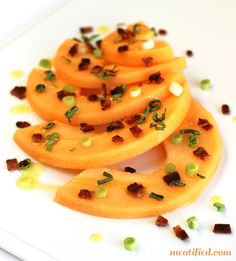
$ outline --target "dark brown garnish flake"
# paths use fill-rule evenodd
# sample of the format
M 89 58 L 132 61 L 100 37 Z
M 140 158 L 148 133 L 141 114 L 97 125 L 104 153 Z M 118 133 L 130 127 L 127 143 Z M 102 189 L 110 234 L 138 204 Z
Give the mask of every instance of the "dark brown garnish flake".
M 193 151 L 193 154 L 203 160 L 205 160 L 205 158 L 209 156 L 208 152 L 202 147 L 198 147 L 197 149 Z
M 101 48 L 102 40 L 100 39 L 101 40 L 98 40 L 97 39 L 96 44 L 99 49 Z
M 136 173 L 136 169 L 133 168 L 128 166 L 129 167 L 125 167 L 125 172 L 134 173 Z
M 104 83 L 102 83 L 101 90 L 101 94 L 105 99 L 107 96 L 107 91 L 106 84 Z
M 163 177 L 164 183 L 165 181 L 167 185 L 174 185 L 174 183 L 180 181 L 180 176 L 178 172 L 176 171 L 174 172 L 172 172 L 164 176 Z
M 111 124 L 107 126 L 106 131 L 109 132 L 114 131 L 112 130 L 123 129 L 124 127 L 124 125 L 122 121 L 115 121 L 117 122 L 112 122 Z
M 85 27 L 81 27 L 80 29 L 80 33 L 85 34 L 93 32 L 93 27 L 91 26 L 87 26 Z
M 163 35 L 167 35 L 167 30 L 163 29 L 159 29 L 158 32 L 158 34 Z
M 22 86 L 16 86 L 10 91 L 11 95 L 12 95 L 20 99 L 24 99 L 26 96 L 26 87 Z
M 96 49 L 95 48 L 91 43 L 89 38 L 85 37 L 84 38 L 84 42 L 87 48 L 90 52 L 94 52 L 92 51 Z
M 19 167 L 18 162 L 16 158 L 12 158 L 14 159 L 7 159 L 6 162 L 8 171 L 13 171 L 18 169 Z
M 126 121 L 126 123 L 130 125 L 130 124 L 135 123 L 140 119 L 141 115 L 137 114 L 136 115 L 129 117 Z
M 89 132 L 94 130 L 95 129 L 93 125 L 89 125 L 86 123 L 80 123 L 80 130 L 84 132 Z
M 222 113 L 226 115 L 229 114 L 230 114 L 230 109 L 229 105 L 225 104 L 223 104 L 221 108 Z
M 133 32 L 130 30 L 126 29 L 126 30 L 122 28 L 118 28 L 117 31 L 118 35 L 122 38 L 121 39 L 125 41 L 125 40 L 129 41 L 133 41 L 133 39 L 135 36 L 134 32 Z
M 176 236 L 177 237 L 181 239 L 181 240 L 185 240 L 189 238 L 189 237 L 185 230 L 184 230 L 178 225 L 174 227 L 173 228 L 174 232 Z
M 133 195 L 137 197 L 141 197 L 144 194 L 145 190 L 144 186 L 141 184 L 139 184 L 135 182 L 136 183 L 131 184 L 128 186 L 127 187 L 127 191 Z
M 64 97 L 69 96 L 75 96 L 77 95 L 73 92 L 69 92 L 62 90 L 58 92 L 57 91 L 57 96 L 59 100 L 62 100 Z
M 145 66 L 148 67 L 152 65 L 153 63 L 153 58 L 151 57 L 147 57 L 142 59 Z
M 92 94 L 88 96 L 87 99 L 92 102 L 98 101 L 98 96 L 96 94 Z
M 156 225 L 160 227 L 164 227 L 168 225 L 168 220 L 164 217 L 160 215 L 159 214 L 155 223 Z
M 187 50 L 186 52 L 186 56 L 191 57 L 194 55 L 192 50 Z
M 156 73 L 152 74 L 149 76 L 149 79 L 150 83 L 155 82 L 155 83 L 159 84 L 165 80 L 161 77 L 161 73 L 159 72 Z
M 103 69 L 103 67 L 99 65 L 95 65 L 91 70 L 91 73 L 96 75 L 97 74 L 102 73 Z
M 16 127 L 21 128 L 23 128 L 31 126 L 31 124 L 25 121 L 20 121 L 16 122 Z
M 78 51 L 78 45 L 76 42 L 69 50 L 69 52 L 68 52 L 71 57 L 72 55 L 72 57 L 76 55 Z
M 117 50 L 119 52 L 124 52 L 128 51 L 129 48 L 128 45 L 122 45 L 124 46 L 119 46 Z
M 230 234 L 232 233 L 231 229 L 230 224 L 215 224 L 214 227 L 213 232 L 215 233 L 226 234 Z
M 91 62 L 89 58 L 82 58 L 82 59 L 79 65 L 78 64 L 78 69 L 81 70 L 87 70 Z
M 102 110 L 106 110 L 111 107 L 111 101 L 108 99 L 104 100 L 102 100 L 101 103 Z
M 131 133 L 132 133 L 134 137 L 139 137 L 141 134 L 142 136 L 143 130 L 136 125 L 134 126 L 129 129 Z
M 40 133 L 34 133 L 32 136 L 32 141 L 35 143 L 39 143 L 43 141 L 44 139 L 43 135 Z
M 116 135 L 112 137 L 112 141 L 115 143 L 119 143 L 117 144 L 123 143 L 124 140 L 123 137 L 119 136 L 120 135 Z
M 92 197 L 92 192 L 86 189 L 81 189 L 78 195 L 79 198 L 87 199 L 91 199 Z
M 198 125 L 200 126 L 204 129 L 208 131 L 209 130 L 213 128 L 213 126 L 207 119 L 203 119 L 199 118 L 198 121 Z

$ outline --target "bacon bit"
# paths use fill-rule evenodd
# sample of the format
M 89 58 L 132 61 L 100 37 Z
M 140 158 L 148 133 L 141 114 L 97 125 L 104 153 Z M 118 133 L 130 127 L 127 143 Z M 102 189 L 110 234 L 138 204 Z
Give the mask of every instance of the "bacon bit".
M 122 39 L 123 40 L 125 40 L 132 41 L 135 36 L 134 32 L 131 31 L 127 29 L 126 30 L 122 28 L 118 28 L 117 31 L 117 32 Z
M 135 123 L 140 119 L 141 115 L 137 114 L 133 116 L 132 116 L 126 120 L 126 123 L 130 125 L 130 124 Z
M 69 96 L 76 96 L 76 94 L 72 92 L 69 92 L 62 90 L 58 92 L 57 91 L 57 96 L 59 100 L 62 100 L 64 97 Z
M 186 52 L 186 56 L 191 57 L 194 55 L 192 50 L 187 50 Z
M 91 62 L 89 58 L 82 58 L 82 59 L 78 67 L 79 70 L 87 70 Z
M 103 71 L 103 67 L 99 65 L 95 65 L 91 70 L 91 73 L 96 75 L 97 74 L 104 72 Z
M 136 169 L 133 168 L 128 166 L 129 167 L 125 167 L 125 172 L 134 173 L 136 173 Z
M 173 228 L 174 232 L 176 236 L 177 237 L 181 239 L 181 240 L 185 240 L 189 238 L 189 237 L 185 230 L 184 230 L 178 225 L 174 227 Z
M 12 159 L 7 159 L 6 162 L 8 171 L 13 171 L 18 169 L 19 167 L 19 166 L 18 162 L 16 158 Z
M 113 128 L 117 130 L 118 129 L 123 129 L 124 127 L 124 125 L 122 121 L 115 121 L 117 122 L 113 122 L 108 126 L 112 126 Z
M 203 160 L 205 160 L 205 158 L 209 156 L 208 152 L 202 147 L 198 147 L 197 149 L 193 151 L 193 154 Z
M 89 26 L 85 27 L 80 27 L 80 33 L 85 34 L 92 32 L 93 32 L 93 27 L 92 26 Z
M 25 121 L 20 121 L 16 122 L 16 127 L 21 128 L 23 128 L 31 126 L 31 124 Z
M 79 198 L 87 199 L 91 199 L 92 197 L 92 192 L 86 189 L 81 189 L 78 195 Z
M 43 141 L 44 139 L 43 135 L 40 133 L 34 133 L 32 136 L 32 141 L 35 143 L 39 143 Z
M 173 182 L 177 182 L 180 181 L 180 176 L 178 172 L 176 171 L 174 172 L 172 172 L 164 176 L 163 175 L 163 180 L 168 184 L 166 185 L 171 185 L 175 183 Z
M 231 229 L 230 224 L 215 224 L 214 227 L 213 232 L 216 233 L 226 234 L 230 234 L 232 233 Z
M 90 38 L 84 37 L 84 42 L 87 48 L 90 52 L 92 52 L 96 49 L 95 48 L 91 43 L 89 39 Z
M 88 96 L 87 99 L 92 102 L 98 101 L 98 96 L 96 94 L 92 94 Z
M 101 48 L 102 40 L 97 40 L 96 43 L 97 47 L 100 48 Z
M 124 141 L 123 137 L 119 136 L 120 135 L 116 135 L 112 137 L 112 141 L 115 143 L 119 143 L 118 144 L 125 142 Z
M 136 183 L 131 184 L 128 186 L 127 187 L 127 191 L 133 195 L 137 197 L 141 197 L 144 194 L 145 190 L 144 186 L 141 184 L 139 184 L 135 182 Z
M 156 225 L 160 227 L 164 227 L 168 225 L 168 219 L 167 219 L 164 217 L 160 215 L 159 214 L 155 223 Z
M 129 129 L 131 133 L 132 133 L 134 137 L 139 137 L 143 132 L 143 130 L 136 125 L 134 126 Z
M 108 97 L 107 96 L 107 91 L 106 84 L 104 83 L 102 83 L 101 89 L 101 93 L 104 98 Z
M 210 123 L 209 122 L 207 119 L 203 119 L 199 118 L 198 121 L 198 125 L 202 127 L 204 129 L 208 131 L 209 130 L 213 128 L 213 125 Z
M 70 48 L 68 53 L 70 53 L 68 54 L 72 56 L 72 57 L 76 55 L 78 51 L 78 44 L 76 43 Z
M 123 93 L 123 90 L 121 86 L 118 86 L 116 87 L 110 91 L 111 96 L 112 95 L 114 95 L 118 94 Z
M 229 114 L 230 114 L 230 109 L 229 105 L 225 104 L 223 104 L 221 108 L 222 113 L 226 115 Z
M 158 34 L 163 35 L 167 35 L 167 30 L 163 29 L 159 29 Z
M 111 107 L 111 101 L 108 99 L 101 101 L 101 104 L 102 110 L 105 110 Z
M 148 67 L 152 65 L 153 63 L 153 58 L 151 57 L 147 57 L 142 59 L 145 66 Z
M 29 167 L 31 164 L 31 159 L 27 159 L 29 158 L 25 159 L 19 162 L 19 165 L 20 169 L 24 169 Z
M 26 97 L 26 87 L 22 86 L 16 86 L 10 91 L 11 95 L 12 95 L 20 99 L 22 99 Z
M 119 46 L 117 50 L 119 52 L 124 52 L 128 51 L 129 48 L 128 45 L 122 45 L 124 46 Z
M 89 125 L 86 123 L 80 123 L 80 130 L 84 132 L 89 132 L 94 130 L 95 129 L 93 125 Z
M 155 83 L 159 84 L 165 80 L 161 77 L 161 73 L 159 72 L 156 73 L 152 74 L 149 76 L 149 79 L 150 83 L 155 82 Z

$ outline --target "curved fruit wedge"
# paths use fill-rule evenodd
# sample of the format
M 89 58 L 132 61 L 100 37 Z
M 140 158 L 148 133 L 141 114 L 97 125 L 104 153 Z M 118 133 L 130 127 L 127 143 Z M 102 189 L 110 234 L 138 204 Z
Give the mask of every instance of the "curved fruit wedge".
M 220 161 L 221 155 L 221 140 L 219 132 L 215 122 L 210 113 L 195 101 L 192 101 L 191 107 L 186 118 L 179 129 L 189 128 L 199 130 L 201 134 L 198 139 L 198 146 L 203 146 L 210 155 L 205 160 L 201 160 L 193 154 L 194 149 L 188 146 L 187 136 L 183 144 L 179 145 L 172 144 L 169 138 L 163 143 L 167 154 L 166 163 L 170 162 L 174 163 L 181 177 L 181 182 L 185 183 L 184 187 L 172 185 L 168 185 L 162 180 L 166 173 L 162 168 L 151 174 L 134 174 L 106 168 L 96 169 L 89 169 L 84 171 L 58 190 L 55 197 L 55 201 L 67 207 L 90 214 L 104 217 L 117 218 L 137 218 L 153 216 L 172 210 L 191 202 L 203 191 L 213 176 Z M 83 199 L 78 196 L 81 189 L 86 189 L 90 191 L 94 191 L 98 180 L 104 179 L 103 172 L 105 171 L 113 175 L 113 180 L 102 185 L 107 189 L 107 196 L 104 198 L 98 198 L 93 194 L 92 199 Z M 188 177 L 185 173 L 185 164 L 189 162 L 194 162 L 198 164 L 199 168 L 199 173 L 206 178 L 203 179 L 196 175 Z M 141 197 L 137 197 L 127 192 L 127 186 L 136 182 L 145 186 L 145 192 Z M 207 119 L 214 127 L 207 131 L 201 128 L 197 123 L 199 118 Z M 148 196 L 153 192 L 165 197 L 161 200 L 153 199 Z
M 191 97 L 187 85 L 184 85 L 184 89 L 182 95 L 178 97 L 171 96 L 163 101 L 160 109 L 152 112 L 147 116 L 145 121 L 138 127 L 142 129 L 142 132 L 137 131 L 135 123 L 132 125 L 127 125 L 123 128 L 109 132 L 100 133 L 100 134 L 94 132 L 82 133 L 79 128 L 63 124 L 55 121 L 55 126 L 48 130 L 44 129 L 45 124 L 27 127 L 16 131 L 14 137 L 15 142 L 27 153 L 34 158 L 43 163 L 57 167 L 75 169 L 81 169 L 108 165 L 122 161 L 136 156 L 146 151 L 159 144 L 175 131 L 177 127 L 181 124 L 189 108 Z M 150 124 L 153 123 L 152 115 L 158 111 L 158 118 L 163 114 L 166 108 L 166 116 L 164 122 L 167 127 L 162 130 L 155 130 L 155 128 L 150 128 Z M 42 134 L 45 139 L 41 139 L 37 144 L 32 141 L 33 134 Z M 119 143 L 112 141 L 113 137 L 118 135 L 123 138 L 123 142 Z M 81 138 L 85 136 L 90 138 L 88 142 L 81 144 Z M 56 141 L 49 152 L 46 148 L 53 141 L 56 137 Z M 132 133 L 130 129 L 134 124 L 135 126 Z M 156 97 L 151 97 L 151 100 Z
M 93 102 L 89 101 L 86 96 L 80 95 L 75 96 L 75 105 L 79 107 L 79 111 L 73 118 L 71 122 L 74 125 L 78 125 L 81 123 L 85 123 L 95 125 L 103 124 L 119 120 L 139 112 L 143 111 L 151 97 L 155 97 L 160 100 L 162 100 L 170 96 L 169 85 L 173 82 L 177 82 L 183 85 L 184 79 L 181 73 L 163 75 L 164 80 L 161 84 L 153 83 L 145 83 L 141 86 L 135 85 L 126 86 L 125 92 L 120 102 L 112 101 L 111 107 L 106 110 L 103 110 L 99 101 Z M 44 80 L 45 76 L 45 72 L 38 69 L 34 69 L 29 76 L 27 86 L 27 98 L 34 111 L 42 117 L 49 121 L 56 120 L 64 123 L 68 123 L 68 121 L 64 114 L 68 108 L 58 97 L 58 93 L 62 92 L 64 85 L 59 80 L 55 80 L 52 86 L 52 82 Z M 141 90 L 140 96 L 133 98 L 131 96 L 132 89 L 136 87 Z M 45 91 L 41 92 L 37 92 L 36 87 L 39 84 L 44 84 L 46 87 Z M 78 92 L 75 87 L 73 92 Z M 67 93 L 68 97 L 71 93 Z
M 69 39 L 64 42 L 59 48 L 56 54 L 54 61 L 56 72 L 59 78 L 63 80 L 69 84 L 76 87 L 87 88 L 100 88 L 102 83 L 104 82 L 104 79 L 100 78 L 103 73 L 95 74 L 91 72 L 92 68 L 97 65 L 101 66 L 105 66 L 103 72 L 106 70 L 111 70 L 114 68 L 114 64 L 106 65 L 104 59 L 98 59 L 94 58 L 92 54 L 88 53 L 81 55 L 78 52 L 75 56 L 70 56 L 69 52 L 72 46 L 76 44 L 81 45 L 76 41 Z M 171 61 L 164 63 L 147 67 L 148 66 L 132 67 L 115 65 L 116 70 L 119 70 L 115 74 L 115 76 L 111 76 L 107 79 L 105 81 L 108 88 L 118 86 L 124 83 L 128 85 L 130 84 L 139 83 L 147 81 L 150 74 L 152 74 L 160 71 L 162 74 L 172 72 L 177 72 L 182 71 L 186 66 L 185 58 L 181 57 L 180 58 L 176 58 Z M 90 58 L 90 63 L 87 69 L 79 70 L 78 67 L 81 62 L 82 58 Z

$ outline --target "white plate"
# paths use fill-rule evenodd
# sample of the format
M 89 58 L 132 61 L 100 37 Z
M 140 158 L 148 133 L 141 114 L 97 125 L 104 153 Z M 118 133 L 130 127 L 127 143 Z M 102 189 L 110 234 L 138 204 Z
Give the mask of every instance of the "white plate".
M 2 129 L 0 137 L 1 146 L 0 205 L 0 244 L 24 260 L 60 260 L 64 261 L 85 260 L 149 260 L 172 259 L 170 251 L 177 250 L 182 251 L 197 248 L 214 251 L 231 251 L 231 257 L 214 256 L 213 260 L 235 260 L 233 245 L 235 241 L 234 235 L 216 235 L 211 232 L 213 223 L 230 223 L 234 233 L 236 212 L 233 191 L 235 184 L 235 152 L 236 140 L 235 136 L 236 124 L 232 124 L 232 117 L 236 114 L 234 77 L 236 52 L 236 34 L 234 34 L 236 2 L 232 0 L 192 1 L 188 0 L 174 1 L 168 0 L 162 1 L 158 0 L 148 1 L 135 0 L 129 1 L 88 1 L 69 1 L 66 5 L 34 27 L 0 51 L 1 69 L 1 113 L 0 117 Z M 15 130 L 15 121 L 20 120 L 26 120 L 34 124 L 40 121 L 39 117 L 34 114 L 20 115 L 11 115 L 8 110 L 14 105 L 27 102 L 22 102 L 9 95 L 9 90 L 16 85 L 24 85 L 29 71 L 35 66 L 42 57 L 51 57 L 60 43 L 68 37 L 77 36 L 78 27 L 84 25 L 114 25 L 118 22 L 132 22 L 141 20 L 153 26 L 168 29 L 168 36 L 164 38 L 173 46 L 177 55 L 183 55 L 186 49 L 193 49 L 194 57 L 188 59 L 188 67 L 186 74 L 193 96 L 212 112 L 218 123 L 224 143 L 224 153 L 221 166 L 217 172 L 215 177 L 199 199 L 192 204 L 166 214 L 170 222 L 169 228 L 159 229 L 154 224 L 155 218 L 124 220 L 117 220 L 94 217 L 67 209 L 53 202 L 53 193 L 41 191 L 26 191 L 17 188 L 15 184 L 18 174 L 7 172 L 4 160 L 14 157 L 21 159 L 27 156 L 12 142 L 12 136 Z M 70 174 L 47 167 L 44 178 L 54 183 L 62 184 L 72 176 Z M 210 206 L 209 197 L 215 194 L 220 194 L 223 198 L 227 209 L 225 214 L 218 213 Z M 179 223 L 189 233 L 191 240 L 187 243 L 181 241 L 174 236 L 171 227 Z M 131 252 L 122 249 L 122 239 L 127 236 L 134 236 L 138 242 L 138 250 Z M 201 224 L 199 231 L 191 231 L 186 227 L 185 219 L 196 214 Z M 203 91 L 199 89 L 199 81 L 204 78 L 210 78 L 213 82 L 213 88 L 209 91 Z M 14 80 L 9 78 L 9 72 L 18 68 L 25 72 L 23 79 Z M 89 241 L 89 235 L 96 232 L 103 234 L 103 240 L 96 244 Z M 220 106 L 224 103 L 230 104 L 232 112 L 230 116 L 225 116 L 220 113 Z M 200 256 L 201 260 L 210 260 L 209 256 Z M 156 162 L 151 162 L 151 169 L 155 166 Z M 188 257 L 187 260 L 195 260 L 195 257 Z M 139 166 L 142 170 L 145 166 Z

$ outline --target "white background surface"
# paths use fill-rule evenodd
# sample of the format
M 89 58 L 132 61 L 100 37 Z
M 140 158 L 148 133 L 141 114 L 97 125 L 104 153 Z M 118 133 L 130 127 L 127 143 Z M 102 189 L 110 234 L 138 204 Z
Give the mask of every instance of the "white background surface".
M 71 1 L 49 17 L 42 20 L 21 36 L 15 38 L 0 51 L 1 67 L 1 84 L 8 90 L 2 94 L 1 111 L 1 122 L 6 122 L 5 128 L 9 132 L 1 137 L 1 147 L 6 148 L 2 155 L 0 183 L 0 204 L 1 208 L 0 229 L 4 228 L 28 243 L 26 244 L 9 238 L 3 231 L 0 235 L 0 244 L 12 251 L 32 260 L 48 260 L 40 258 L 41 251 L 37 251 L 36 247 L 63 261 L 103 259 L 124 260 L 168 260 L 168 250 L 173 249 L 185 249 L 196 247 L 231 250 L 234 256 L 230 257 L 216 257 L 208 258 L 198 257 L 199 260 L 235 260 L 234 246 L 236 241 L 234 236 L 217 236 L 210 232 L 210 224 L 218 222 L 231 223 L 234 231 L 235 215 L 235 203 L 232 199 L 235 181 L 235 168 L 234 159 L 236 142 L 235 135 L 236 126 L 231 121 L 231 117 L 236 114 L 234 79 L 236 51 L 235 15 L 236 5 L 235 0 L 219 0 L 197 1 L 183 0 L 175 1 L 167 0 L 143 1 L 139 0 L 123 1 L 108 1 L 104 0 L 96 1 Z M 127 220 L 111 220 L 96 218 L 62 208 L 51 201 L 53 195 L 47 193 L 17 190 L 14 184 L 14 176 L 9 177 L 9 173 L 5 170 L 4 159 L 11 157 L 13 152 L 19 158 L 23 158 L 24 154 L 12 143 L 11 138 L 17 117 L 2 117 L 8 114 L 8 109 L 18 101 L 8 96 L 8 92 L 13 84 L 24 84 L 28 71 L 35 66 L 40 58 L 52 56 L 57 46 L 67 37 L 76 36 L 77 28 L 81 25 L 114 25 L 118 22 L 132 22 L 143 20 L 149 24 L 167 29 L 169 33 L 167 39 L 175 49 L 177 54 L 182 55 L 186 49 L 192 49 L 195 54 L 193 58 L 188 60 L 188 68 L 185 73 L 190 84 L 193 95 L 213 113 L 219 125 L 223 138 L 225 149 L 222 165 L 212 183 L 199 199 L 191 205 L 167 214 L 168 219 L 172 221 L 171 225 L 179 224 L 186 228 L 184 221 L 188 216 L 197 215 L 202 223 L 202 229 L 197 232 L 188 231 L 191 237 L 191 242 L 187 245 L 177 239 L 171 234 L 163 230 L 157 230 L 153 223 L 155 219 Z M 38 1 L 21 11 L 19 16 L 18 7 L 11 9 L 11 16 L 5 11 L 1 17 L 9 27 L 9 32 L 22 31 L 20 24 L 25 25 L 35 17 L 41 17 L 43 8 L 55 1 Z M 213 194 L 220 194 L 224 199 L 227 209 L 226 214 L 222 216 L 209 207 L 209 197 Z M 132 253 L 123 250 L 119 241 L 127 235 L 134 235 L 139 241 L 139 250 Z M 212 92 L 205 92 L 198 89 L 198 82 L 203 78 L 210 78 L 214 84 Z M 8 75 L 10 71 L 17 68 L 23 69 L 25 73 L 24 78 L 18 82 L 10 81 Z M 88 241 L 88 236 L 95 232 L 101 232 L 104 237 L 103 243 L 93 246 Z M 232 116 L 222 116 L 219 108 L 222 103 L 229 103 L 232 109 Z M 55 175 L 51 179 L 56 182 L 62 182 L 67 178 L 47 167 L 47 173 Z M 31 114 L 29 121 L 36 123 L 40 119 Z M 5 41 L 8 31 L 0 29 Z M 3 260 L 9 260 L 5 256 L 1 253 Z M 1 11 L 8 6 L 4 3 Z M 185 260 L 196 260 L 192 257 Z M 19 1 L 11 1 L 15 4 Z M 28 245 L 29 241 L 33 248 Z

